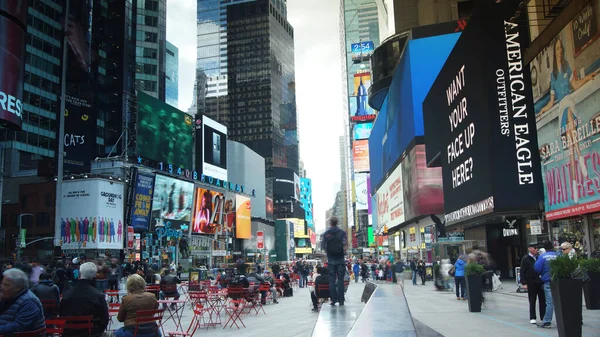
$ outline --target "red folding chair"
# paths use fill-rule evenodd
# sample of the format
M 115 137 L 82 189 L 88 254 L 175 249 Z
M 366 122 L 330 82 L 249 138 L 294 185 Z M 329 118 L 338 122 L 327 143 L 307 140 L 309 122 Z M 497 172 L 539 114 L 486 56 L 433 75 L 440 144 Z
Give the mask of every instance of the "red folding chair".
M 31 331 L 19 332 L 15 332 L 13 335 L 13 336 L 18 337 L 43 337 L 45 333 L 46 329 L 45 328 L 41 328 L 41 329 Z
M 149 292 L 155 294 L 156 298 L 159 299 L 160 288 L 161 287 L 157 285 L 153 285 L 151 286 L 147 286 L 145 290 L 147 292 Z
M 119 291 L 117 290 L 105 290 L 105 294 L 107 298 L 107 302 L 112 303 L 118 303 L 120 300 Z
M 245 301 L 242 299 L 230 299 L 230 305 L 226 309 L 229 318 L 223 327 L 225 329 L 230 323 L 230 327 L 233 327 L 234 323 L 238 329 L 240 328 L 237 322 L 240 322 L 244 328 L 246 328 L 241 316 L 244 310 L 245 305 Z
M 261 295 L 262 296 L 262 293 L 265 292 L 265 294 L 266 294 L 264 299 L 262 298 L 260 299 L 266 304 L 270 303 L 273 301 L 273 297 L 271 291 L 271 285 L 267 283 L 264 283 L 259 286 L 258 291 Z
M 62 319 L 48 319 L 45 321 L 46 327 L 46 336 L 50 335 L 51 336 L 61 337 L 64 331 L 66 320 Z
M 108 330 L 110 330 L 110 328 L 113 322 L 113 317 L 115 317 L 118 315 L 120 308 L 120 303 L 109 303 L 108 306 L 109 321 Z
M 261 309 L 266 316 L 266 313 L 264 310 L 261 299 L 259 298 L 259 294 L 258 289 L 252 291 L 248 289 L 245 297 L 246 301 L 249 305 L 249 308 L 248 313 L 250 313 L 254 310 L 255 314 L 258 315 Z
M 40 303 L 41 301 L 43 307 L 45 316 L 50 317 L 56 317 L 58 314 L 58 305 L 56 301 L 54 300 L 41 300 Z
M 317 297 L 317 309 L 320 309 L 324 301 L 326 301 L 329 297 L 329 285 L 327 284 L 317 284 L 315 287 L 315 293 Z
M 197 304 L 193 309 L 194 314 L 191 321 L 189 326 L 186 332 L 181 332 L 177 331 L 167 332 L 165 333 L 170 337 L 182 336 L 186 337 L 193 336 L 194 334 L 201 325 L 203 321 L 208 330 L 208 326 L 204 319 L 204 314 L 208 312 L 201 304 Z
M 65 316 L 59 318 L 64 321 L 65 319 L 66 323 L 63 330 L 80 330 L 71 334 L 74 334 L 80 335 L 83 331 L 88 330 L 88 336 L 91 337 L 93 324 L 92 322 L 93 316 Z
M 159 334 L 157 329 L 162 328 L 162 319 L 164 314 L 164 310 L 141 310 L 136 312 L 135 328 L 133 337 L 137 337 L 137 334 L 141 325 L 144 325 L 150 323 L 156 323 L 156 328 L 155 335 Z

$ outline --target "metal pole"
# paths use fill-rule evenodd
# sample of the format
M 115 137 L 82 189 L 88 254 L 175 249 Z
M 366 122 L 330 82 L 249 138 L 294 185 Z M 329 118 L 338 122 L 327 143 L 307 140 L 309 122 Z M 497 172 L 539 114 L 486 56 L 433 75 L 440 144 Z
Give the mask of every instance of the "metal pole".
M 61 91 L 59 115 L 58 151 L 57 154 L 57 179 L 56 183 L 55 212 L 55 235 L 54 246 L 60 246 L 60 239 L 58 233 L 60 233 L 60 220 L 62 204 L 62 187 L 64 172 L 64 142 L 65 126 L 64 128 L 65 118 L 64 114 L 65 110 L 66 88 L 67 56 L 68 56 L 67 35 L 69 12 L 69 8 L 70 0 L 66 0 L 65 9 L 65 17 L 63 29 L 63 41 L 62 45 L 63 49 L 62 60 Z
M 3 198 L 3 186 L 4 178 L 3 180 L 4 172 L 4 148 L 2 144 L 0 144 L 0 214 L 2 214 Z M 0 218 L 0 229 L 2 226 L 1 219 L 1 215 Z
M 22 220 L 22 214 L 20 214 L 18 218 L 19 237 L 17 247 L 17 262 L 21 260 L 21 243 L 22 239 L 21 238 Z

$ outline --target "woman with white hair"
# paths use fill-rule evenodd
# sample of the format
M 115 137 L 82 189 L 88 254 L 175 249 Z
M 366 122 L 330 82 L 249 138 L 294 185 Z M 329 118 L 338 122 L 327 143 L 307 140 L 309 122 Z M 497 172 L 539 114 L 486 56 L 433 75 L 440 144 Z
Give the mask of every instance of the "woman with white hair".
M 3 272 L 3 279 L 0 288 L 0 335 L 7 337 L 12 336 L 15 332 L 34 331 L 40 329 L 45 328 L 45 324 L 43 308 L 40 301 L 28 288 L 28 276 L 22 271 L 18 269 L 9 269 Z

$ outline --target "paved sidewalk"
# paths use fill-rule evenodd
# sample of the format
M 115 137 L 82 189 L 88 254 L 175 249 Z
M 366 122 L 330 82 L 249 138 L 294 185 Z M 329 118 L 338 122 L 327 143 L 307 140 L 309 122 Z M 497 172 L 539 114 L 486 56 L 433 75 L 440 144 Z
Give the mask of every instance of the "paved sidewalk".
M 557 328 L 549 329 L 541 329 L 529 323 L 527 293 L 520 294 L 515 292 L 516 288 L 513 281 L 507 280 L 503 282 L 504 288 L 497 292 L 485 293 L 485 302 L 480 313 L 469 313 L 467 301 L 457 301 L 453 292 L 441 292 L 434 290 L 432 281 L 425 286 L 413 286 L 410 282 L 406 284 L 405 293 L 413 318 L 423 324 L 429 327 L 446 337 L 478 337 L 482 336 L 501 337 L 531 337 L 535 336 L 552 337 L 558 336 Z M 583 310 L 583 337 L 600 337 L 600 311 L 586 310 L 584 305 Z M 554 319 L 553 323 L 554 327 L 556 323 Z
M 347 336 L 356 322 L 366 304 L 360 302 L 365 283 L 360 283 L 351 282 L 345 296 L 345 306 L 330 306 L 329 303 L 324 303 L 322 307 L 312 333 L 312 337 L 327 337 L 338 336 L 340 337 Z

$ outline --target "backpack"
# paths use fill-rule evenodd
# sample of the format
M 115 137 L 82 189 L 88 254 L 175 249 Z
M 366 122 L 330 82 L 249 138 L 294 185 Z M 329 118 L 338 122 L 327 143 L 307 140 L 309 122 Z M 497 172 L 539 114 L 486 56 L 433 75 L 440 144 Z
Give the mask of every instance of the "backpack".
M 340 233 L 334 233 L 330 239 L 328 240 L 326 250 L 327 255 L 336 256 L 343 255 L 344 251 L 343 242 L 341 236 L 345 233 L 341 232 L 338 232 Z

